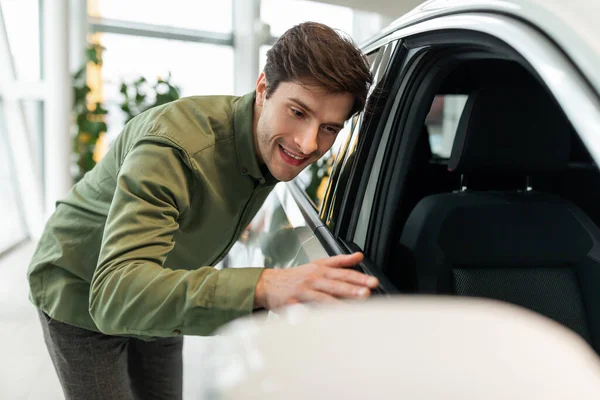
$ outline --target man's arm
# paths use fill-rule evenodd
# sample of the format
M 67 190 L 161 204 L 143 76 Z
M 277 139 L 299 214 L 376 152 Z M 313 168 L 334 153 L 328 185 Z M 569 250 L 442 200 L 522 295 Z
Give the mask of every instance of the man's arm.
M 228 269 L 220 271 L 210 267 L 201 267 L 194 271 L 172 270 L 163 267 L 167 256 L 174 246 L 173 235 L 178 230 L 178 218 L 189 209 L 194 180 L 192 173 L 183 160 L 184 155 L 172 147 L 155 143 L 137 144 L 127 156 L 118 174 L 116 191 L 107 218 L 98 264 L 92 279 L 90 294 L 90 313 L 99 329 L 108 334 L 126 334 L 150 336 L 168 336 L 176 334 L 207 335 L 226 322 L 252 312 L 255 286 L 263 270 L 259 268 Z

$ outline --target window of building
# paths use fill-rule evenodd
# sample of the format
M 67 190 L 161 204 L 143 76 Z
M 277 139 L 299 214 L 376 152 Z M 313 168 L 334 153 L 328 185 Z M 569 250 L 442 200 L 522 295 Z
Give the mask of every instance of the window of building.
M 280 37 L 285 31 L 302 22 L 311 21 L 323 23 L 335 29 L 339 29 L 350 37 L 353 33 L 354 22 L 353 24 L 354 12 L 351 8 L 305 0 L 262 0 L 261 5 L 261 20 L 265 23 L 269 25 L 271 37 Z M 266 62 L 266 54 L 272 45 L 264 45 L 260 47 L 259 56 L 259 70 L 262 71 Z
M 38 0 L 0 0 L 3 15 L 9 43 L 15 66 L 16 74 L 16 79 L 22 82 L 34 82 L 40 80 L 41 70 L 41 55 L 39 21 L 40 16 Z
M 107 123 L 109 128 L 108 138 L 112 139 L 122 130 L 126 115 L 119 109 L 123 98 L 120 92 L 121 82 L 131 82 L 143 76 L 152 84 L 160 77 L 165 78 L 171 73 L 171 83 L 178 87 L 182 97 L 200 95 L 230 95 L 234 93 L 233 47 L 193 42 L 187 42 L 144 37 L 104 33 L 101 37 L 101 43 L 106 49 L 103 56 L 102 78 L 103 82 L 103 97 L 109 111 Z M 140 49 L 152 49 L 141 53 Z
M 2 222 L 2 228 L 0 231 L 0 254 L 27 237 L 27 233 L 23 210 L 20 205 L 19 192 L 16 179 L 15 167 L 18 161 L 10 150 L 8 135 L 5 122 L 2 113 L 2 108 L 0 108 L 0 207 L 3 211 Z
M 90 15 L 104 18 L 159 25 L 173 26 L 174 27 L 226 33 L 232 32 L 232 0 L 221 0 L 217 1 L 205 0 L 178 0 L 160 1 L 134 0 L 98 0 L 96 7 L 90 9 Z
M 339 29 L 350 35 L 352 34 L 353 22 L 353 11 L 351 8 L 312 1 L 304 0 L 262 0 L 261 5 L 261 20 L 270 26 L 271 35 L 277 37 L 282 35 L 286 30 L 299 23 L 307 21 L 311 21 L 323 23 L 333 28 Z

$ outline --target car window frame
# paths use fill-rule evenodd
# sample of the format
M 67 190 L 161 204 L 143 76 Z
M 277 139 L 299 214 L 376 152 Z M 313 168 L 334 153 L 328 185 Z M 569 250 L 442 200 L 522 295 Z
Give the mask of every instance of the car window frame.
M 388 41 L 384 43 L 396 43 L 385 74 L 380 84 L 385 91 L 385 95 L 379 94 L 371 105 L 373 111 L 368 120 L 362 127 L 356 149 L 356 158 L 352 164 L 348 166 L 350 170 L 348 174 L 348 183 L 345 188 L 339 209 L 336 216 L 337 220 L 334 232 L 337 236 L 347 239 L 347 233 L 355 219 L 343 217 L 351 213 L 355 203 L 360 203 L 369 184 L 369 176 L 373 173 L 373 169 L 377 169 L 376 165 L 378 150 L 382 144 L 384 147 L 387 140 L 384 134 L 385 121 L 382 121 L 381 116 L 386 114 L 392 105 L 386 92 L 394 93 L 398 75 L 402 77 L 406 70 L 407 63 L 410 57 L 402 41 Z
M 349 188 L 345 194 L 348 200 L 353 192 L 355 197 L 354 201 L 347 200 L 342 212 L 342 220 L 339 235 L 349 241 L 356 244 L 359 248 L 364 249 L 365 241 L 357 240 L 355 234 L 357 229 L 367 216 L 367 221 L 370 221 L 370 210 L 367 214 L 362 212 L 366 203 L 372 203 L 367 193 L 373 192 L 376 188 L 381 170 L 383 166 L 383 157 L 388 145 L 392 128 L 390 124 L 394 121 L 378 120 L 375 136 L 379 138 L 378 145 L 371 148 L 369 152 L 361 152 L 363 159 L 355 164 L 355 170 L 351 175 Z M 409 83 L 405 78 L 414 66 L 414 61 L 423 55 L 419 50 L 410 50 L 402 43 L 402 52 L 401 65 L 398 69 L 398 75 L 390 90 L 395 93 L 406 90 L 405 86 Z M 383 114 L 388 115 L 398 108 L 402 97 L 387 98 Z M 363 176 L 358 176 L 360 170 Z
M 374 74 L 374 82 L 367 99 L 369 109 L 362 112 L 359 117 L 356 124 L 350 134 L 344 156 L 339 160 L 337 180 L 333 181 L 329 188 L 333 193 L 329 198 L 325 208 L 321 214 L 321 218 L 329 229 L 338 237 L 345 227 L 337 223 L 346 205 L 352 197 L 346 195 L 354 174 L 359 163 L 357 159 L 363 153 L 368 151 L 370 147 L 377 147 L 380 137 L 373 136 L 373 129 L 376 124 L 378 115 L 372 108 L 376 109 L 381 107 L 381 103 L 385 101 L 385 93 L 389 88 L 389 77 L 393 71 L 393 66 L 396 59 L 400 45 L 400 41 L 392 41 L 379 48 L 381 56 L 379 63 Z M 343 182 L 339 177 L 344 177 Z M 362 173 L 366 172 L 361 168 Z

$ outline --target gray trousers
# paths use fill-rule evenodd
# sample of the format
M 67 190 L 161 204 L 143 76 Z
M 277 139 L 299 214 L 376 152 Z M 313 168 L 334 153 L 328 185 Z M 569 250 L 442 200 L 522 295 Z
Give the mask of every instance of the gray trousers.
M 148 342 L 133 338 L 111 336 L 76 327 L 53 320 L 43 312 L 39 311 L 45 342 L 49 352 L 67 400 L 151 400 L 182 399 L 183 373 L 182 355 L 183 337 L 166 338 Z

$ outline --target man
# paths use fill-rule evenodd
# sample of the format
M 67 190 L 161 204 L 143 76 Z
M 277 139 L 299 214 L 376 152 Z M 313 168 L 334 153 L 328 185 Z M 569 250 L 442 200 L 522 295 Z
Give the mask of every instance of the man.
M 241 268 L 218 270 L 212 268 L 227 252 L 278 181 L 289 181 L 322 156 L 332 145 L 345 120 L 363 108 L 372 78 L 363 54 L 348 40 L 322 24 L 304 23 L 287 31 L 269 51 L 264 72 L 259 75 L 255 91 L 242 97 L 225 96 L 191 97 L 149 110 L 131 121 L 98 165 L 79 182 L 58 205 L 47 224 L 28 271 L 31 300 L 39 309 L 45 340 L 67 399 L 180 399 L 182 395 L 182 335 L 209 335 L 223 324 L 260 308 L 271 310 L 299 302 L 327 302 L 368 297 L 378 280 L 347 268 L 361 262 L 361 253 L 332 257 L 292 269 Z

